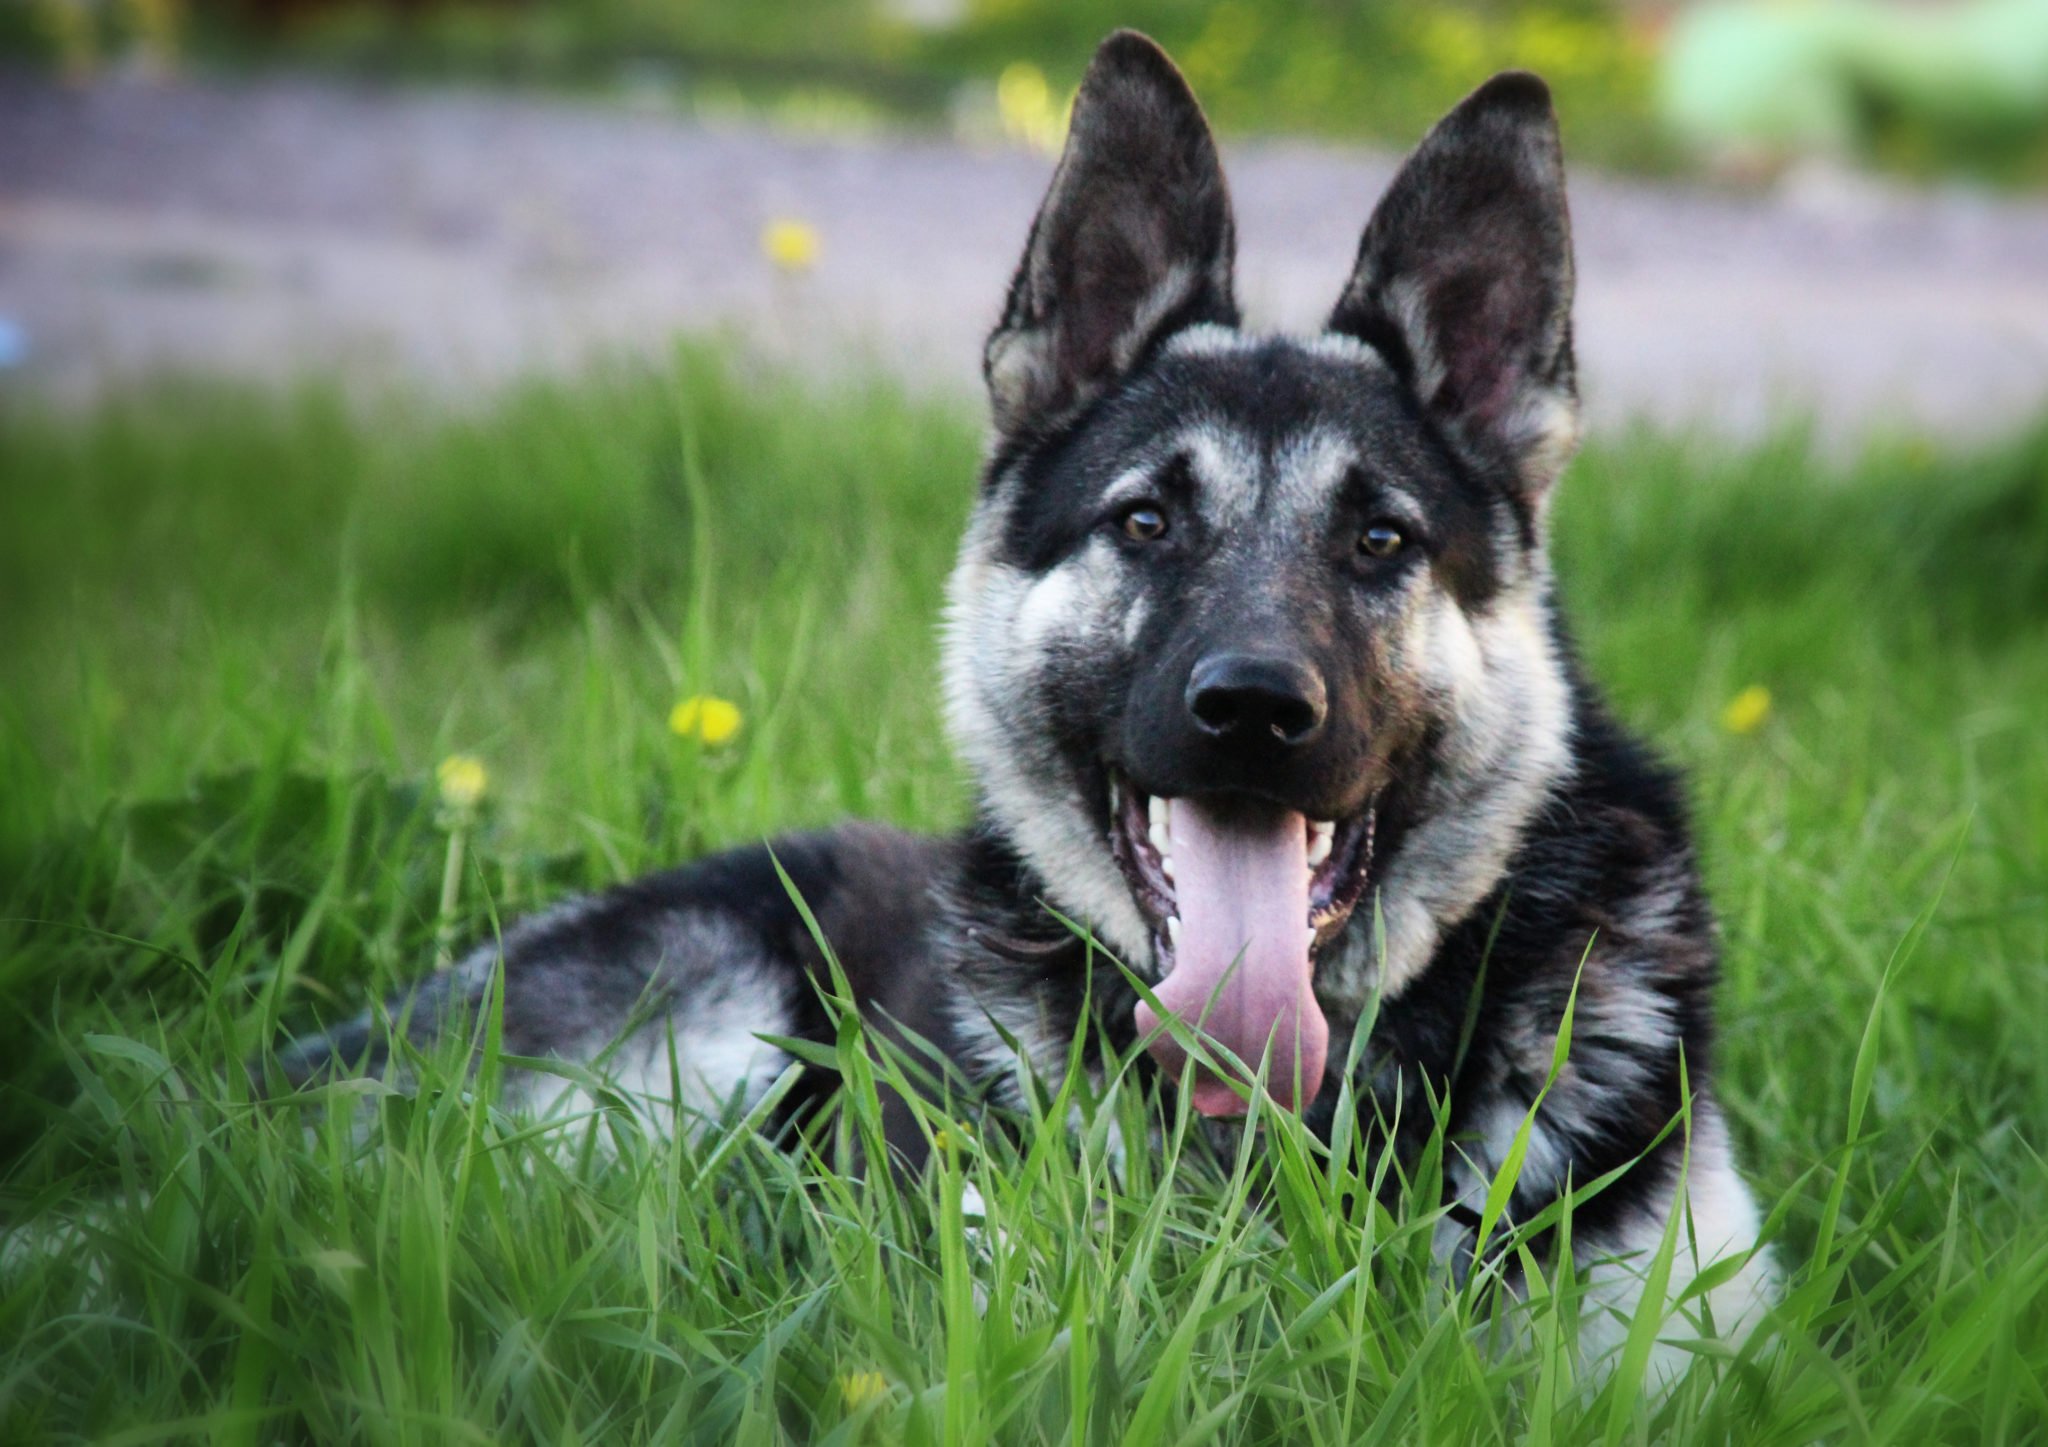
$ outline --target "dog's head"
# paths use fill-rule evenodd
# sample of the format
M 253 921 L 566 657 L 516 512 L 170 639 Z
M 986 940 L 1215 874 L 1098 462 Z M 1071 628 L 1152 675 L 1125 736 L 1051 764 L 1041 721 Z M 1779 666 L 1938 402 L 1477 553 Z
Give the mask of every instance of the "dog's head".
M 1545 86 L 1527 74 L 1497 76 L 1456 108 L 1409 158 L 1366 227 L 1354 268 L 1321 335 L 1301 341 L 1241 333 L 1232 288 L 1234 225 L 1217 153 L 1199 107 L 1170 61 L 1145 37 L 1123 32 L 1105 41 L 1080 88 L 1067 143 L 985 357 L 995 436 L 981 495 L 952 583 L 946 653 L 950 720 L 994 820 L 1043 878 L 1049 895 L 1157 981 L 1160 1002 L 1251 1062 L 1270 1054 L 1275 1093 L 1304 1102 L 1321 1086 L 1329 1031 L 1315 993 L 1316 963 L 1345 932 L 1373 871 L 1376 807 L 1390 783 L 1424 768 L 1469 777 L 1512 766 L 1518 713 L 1556 665 L 1541 617 L 1545 501 L 1577 438 L 1569 317 L 1572 269 L 1557 130 Z M 1194 1086 L 1204 1112 L 1236 1113 L 1240 1098 L 1220 1080 Z

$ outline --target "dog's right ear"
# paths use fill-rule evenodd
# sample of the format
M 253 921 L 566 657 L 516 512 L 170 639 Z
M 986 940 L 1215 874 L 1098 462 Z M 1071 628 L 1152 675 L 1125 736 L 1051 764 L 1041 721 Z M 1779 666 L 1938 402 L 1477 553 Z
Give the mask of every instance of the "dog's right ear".
M 1001 322 L 986 344 L 984 365 L 996 431 L 1005 436 L 1057 424 L 1085 405 L 1131 368 L 1160 337 L 1197 322 L 1237 323 L 1232 290 L 1234 227 L 1218 154 L 1206 122 L 1185 81 L 1158 45 L 1136 32 L 1119 31 L 1099 47 L 1077 95 L 1064 151 L 1012 282 Z

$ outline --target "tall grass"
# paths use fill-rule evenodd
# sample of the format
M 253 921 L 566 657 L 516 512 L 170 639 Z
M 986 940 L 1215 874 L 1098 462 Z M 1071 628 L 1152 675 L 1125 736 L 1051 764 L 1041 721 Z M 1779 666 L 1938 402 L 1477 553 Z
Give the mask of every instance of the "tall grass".
M 1218 1145 L 1132 1082 L 1061 1081 L 1014 1129 L 944 1132 L 927 1179 L 852 1170 L 891 1064 L 847 1029 L 834 1056 L 855 1085 L 806 1150 L 723 1129 L 663 1140 L 595 1080 L 596 1110 L 538 1120 L 506 1112 L 447 1054 L 421 1061 L 416 1091 L 341 1083 L 299 1108 L 264 1102 L 235 1065 L 275 1032 L 419 976 L 434 957 L 451 820 L 432 803 L 433 765 L 457 750 L 483 759 L 491 779 L 465 852 L 453 924 L 470 937 L 556 894 L 769 832 L 856 812 L 941 828 L 967 804 L 935 724 L 932 622 L 977 455 L 972 416 L 868 381 L 807 388 L 691 352 L 673 368 L 522 389 L 473 414 L 180 388 L 123 398 L 82 419 L 15 408 L 0 421 L 0 1009 L 10 1028 L 0 1104 L 0 1440 L 505 1441 L 2027 1441 L 2048 1431 L 2048 1177 L 2039 1152 L 2048 1109 L 2048 434 L 1964 458 L 1903 446 L 1831 467 L 1793 436 L 1754 450 L 1647 434 L 1600 441 L 1569 474 L 1557 519 L 1560 582 L 1594 674 L 1690 774 L 1727 950 L 1718 1085 L 1790 1281 L 1784 1304 L 1740 1359 L 1707 1345 L 1675 1391 L 1576 1379 L 1569 1344 L 1578 1282 L 1558 1277 L 1521 1300 L 1433 1269 L 1434 1167 L 1425 1159 L 1391 1210 L 1367 1186 L 1392 1167 L 1346 1135 L 1322 1147 L 1282 1120 Z M 738 701 L 746 724 L 722 749 L 670 733 L 668 706 L 696 692 Z M 1723 709 L 1753 684 L 1772 696 L 1759 726 L 1731 732 Z M 961 1218 L 963 1180 L 986 1202 L 982 1230 Z

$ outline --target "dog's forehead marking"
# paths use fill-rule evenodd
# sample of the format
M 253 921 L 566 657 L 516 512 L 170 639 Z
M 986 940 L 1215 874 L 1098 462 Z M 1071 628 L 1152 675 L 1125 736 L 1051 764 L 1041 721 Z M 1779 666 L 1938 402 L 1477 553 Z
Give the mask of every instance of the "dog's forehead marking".
M 1275 449 L 1270 468 L 1269 501 L 1285 509 L 1292 517 L 1312 519 L 1327 517 L 1352 468 L 1360 462 L 1359 440 L 1335 428 L 1317 426 L 1306 428 L 1283 437 Z
M 1222 534 L 1249 524 L 1257 512 L 1264 472 L 1261 443 L 1249 430 L 1220 419 L 1205 418 L 1180 433 L 1181 450 L 1187 457 L 1195 485 L 1195 504 L 1211 528 Z
M 1360 441 L 1340 428 L 1315 423 L 1264 437 L 1246 426 L 1212 417 L 1190 426 L 1177 436 L 1178 452 L 1187 457 L 1196 486 L 1195 504 L 1209 526 L 1224 535 L 1256 528 L 1274 538 L 1296 540 L 1303 527 L 1319 532 L 1332 515 L 1340 492 L 1363 455 Z M 1404 490 L 1387 485 L 1383 489 L 1415 503 Z
M 1235 328 L 1212 322 L 1193 325 L 1172 336 L 1162 350 L 1165 356 L 1215 358 L 1244 356 L 1262 351 L 1289 350 L 1320 361 L 1362 366 L 1384 373 L 1392 373 L 1387 361 L 1374 347 L 1344 333 L 1324 332 L 1304 337 L 1267 334 Z
M 1312 356 L 1322 360 L 1364 367 L 1392 377 L 1393 369 L 1378 350 L 1357 338 L 1339 332 L 1323 332 L 1310 337 L 1295 340 L 1295 345 Z
M 1184 357 L 1213 357 L 1244 354 L 1255 350 L 1268 343 L 1269 338 L 1213 322 L 1206 322 L 1185 328 L 1170 338 L 1163 349 L 1164 355 Z
M 1174 336 L 1161 356 L 1175 368 L 1165 399 L 1184 415 L 1164 428 L 1167 445 L 1157 454 L 1187 456 L 1198 485 L 1198 504 L 1210 524 L 1226 530 L 1242 526 L 1273 505 L 1304 521 L 1326 515 L 1350 469 L 1359 462 L 1371 439 L 1367 414 L 1355 413 L 1348 404 L 1392 380 L 1392 371 L 1377 351 L 1353 338 L 1332 332 L 1304 338 L 1251 334 L 1214 324 L 1201 324 Z

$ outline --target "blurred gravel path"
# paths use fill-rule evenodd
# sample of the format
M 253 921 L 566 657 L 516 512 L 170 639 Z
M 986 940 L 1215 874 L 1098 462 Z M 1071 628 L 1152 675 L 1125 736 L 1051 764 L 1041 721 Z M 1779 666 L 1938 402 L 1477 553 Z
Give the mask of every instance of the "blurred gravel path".
M 121 378 L 170 364 L 272 380 L 310 369 L 404 388 L 424 379 L 455 387 L 575 364 L 599 349 L 658 347 L 677 330 L 727 325 L 772 352 L 830 359 L 873 354 L 925 384 L 973 386 L 979 346 L 1050 169 L 1046 158 L 913 138 L 833 142 L 702 127 L 655 115 L 485 94 L 359 90 L 300 80 L 158 88 L 114 82 L 75 92 L 0 73 L 0 319 L 25 333 L 27 360 L 0 372 L 0 384 L 87 398 Z M 1835 436 L 1876 425 L 1971 437 L 2010 427 L 2048 408 L 2048 202 L 1889 191 L 1845 177 L 1813 175 L 1764 196 L 1738 196 L 1580 174 L 1575 180 L 1583 383 L 1596 424 L 1640 416 L 1749 434 L 1774 416 L 1809 408 Z M 1233 146 L 1229 158 L 1242 225 L 1241 293 L 1255 322 L 1310 326 L 1336 293 L 1367 211 L 1392 170 L 1389 157 L 1289 143 Z M 776 275 L 758 248 L 762 224 L 782 215 L 811 221 L 824 240 L 818 267 L 802 278 Z

